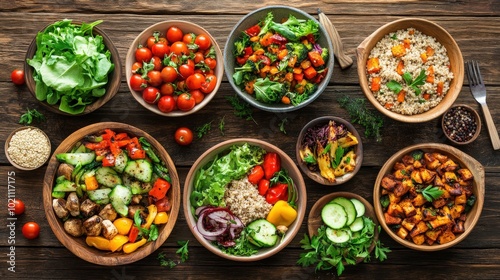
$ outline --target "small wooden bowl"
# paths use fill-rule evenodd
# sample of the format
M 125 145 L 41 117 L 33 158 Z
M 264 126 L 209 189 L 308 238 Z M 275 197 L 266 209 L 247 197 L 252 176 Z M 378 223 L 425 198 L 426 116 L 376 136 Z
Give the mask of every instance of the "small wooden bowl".
M 479 114 L 476 110 L 469 106 L 464 104 L 458 104 L 453 106 L 449 109 L 443 114 L 441 123 L 443 132 L 445 136 L 446 136 L 448 140 L 457 145 L 464 145 L 469 144 L 476 140 L 478 137 L 480 133 L 481 129 L 481 119 Z M 459 108 L 466 111 L 470 112 L 476 125 L 476 129 L 474 134 L 473 134 L 471 138 L 465 141 L 456 141 L 458 140 L 448 133 L 449 132 L 446 128 L 446 123 L 445 119 L 447 115 L 452 113 L 452 110 L 458 110 Z
M 287 154 L 277 147 L 267 142 L 260 140 L 248 138 L 237 138 L 222 142 L 205 151 L 194 163 L 189 171 L 185 181 L 183 195 L 183 209 L 189 228 L 197 240 L 206 248 L 213 253 L 224 258 L 235 261 L 248 262 L 260 260 L 273 256 L 287 246 L 294 238 L 300 229 L 305 214 L 307 199 L 305 184 L 301 174 L 294 162 Z M 269 152 L 277 152 L 281 159 L 281 167 L 287 170 L 289 175 L 295 184 L 297 195 L 297 219 L 289 226 L 283 239 L 280 239 L 276 245 L 272 247 L 259 249 L 258 253 L 251 256 L 238 256 L 225 254 L 218 248 L 200 234 L 196 228 L 196 221 L 193 213 L 190 196 L 193 190 L 195 174 L 204 166 L 222 152 L 227 151 L 232 145 L 241 145 L 245 143 L 260 147 Z
M 379 237 L 378 223 L 376 215 L 372 206 L 368 201 L 359 195 L 349 192 L 334 192 L 336 193 L 331 193 L 322 197 L 314 204 L 309 213 L 307 226 L 308 228 L 308 233 L 310 237 L 318 234 L 318 228 L 324 224 L 321 217 L 322 208 L 328 203 L 334 199 L 338 197 L 343 197 L 349 199 L 354 198 L 362 202 L 365 207 L 365 212 L 364 216 L 368 217 L 374 222 L 375 226 L 375 230 L 372 244 L 369 249 L 370 254 L 374 248 Z M 361 262 L 365 259 L 360 257 L 356 259 L 356 264 Z
M 188 115 L 197 112 L 209 103 L 213 99 L 219 88 L 223 78 L 224 66 L 223 55 L 217 42 L 211 34 L 201 26 L 191 22 L 180 20 L 170 20 L 156 23 L 148 27 L 137 36 L 129 47 L 126 57 L 125 65 L 125 69 L 127 84 L 132 95 L 137 102 L 150 111 L 162 116 L 175 117 L 179 117 Z M 194 108 L 188 111 L 175 110 L 167 113 L 160 111 L 157 104 L 149 104 L 145 102 L 142 96 L 142 92 L 134 91 L 130 85 L 130 79 L 132 75 L 132 65 L 136 62 L 135 55 L 135 51 L 139 45 L 146 45 L 147 40 L 156 30 L 165 36 L 168 28 L 174 26 L 182 30 L 184 34 L 189 33 L 193 33 L 197 35 L 204 34 L 209 37 L 212 45 L 215 48 L 217 64 L 214 70 L 214 74 L 217 78 L 217 82 L 216 86 L 212 92 L 206 95 L 201 103 L 196 104 Z
M 51 143 L 49 138 L 44 131 L 36 127 L 30 126 L 24 126 L 16 129 L 8 136 L 5 142 L 5 146 L 4 148 L 5 154 L 9 162 L 15 167 L 21 170 L 33 170 L 37 169 L 47 162 L 50 156 L 51 150 Z M 48 146 L 48 153 L 43 159 L 37 166 L 29 167 L 27 167 L 15 161 L 8 152 L 12 138 L 17 132 L 22 131 L 28 129 L 30 129 L 35 130 L 42 134 L 46 138 Z
M 51 228 L 58 240 L 68 249 L 77 256 L 84 260 L 95 264 L 107 266 L 112 266 L 129 264 L 144 258 L 151 254 L 164 243 L 171 233 L 177 219 L 181 203 L 180 196 L 180 181 L 174 163 L 167 152 L 160 143 L 147 133 L 133 126 L 121 123 L 111 122 L 103 122 L 90 125 L 82 128 L 76 131 L 66 138 L 56 149 L 50 159 L 45 175 L 43 185 L 43 200 L 46 217 Z M 56 154 L 67 152 L 78 142 L 85 136 L 98 133 L 104 131 L 104 129 L 111 129 L 117 132 L 125 132 L 133 136 L 142 136 L 151 144 L 158 155 L 165 163 L 171 178 L 171 189 L 168 193 L 168 198 L 172 205 L 167 223 L 159 227 L 159 235 L 157 241 L 150 241 L 130 254 L 119 252 L 102 251 L 87 245 L 85 241 L 85 237 L 74 237 L 66 233 L 64 229 L 63 223 L 55 214 L 52 205 L 52 191 L 56 178 L 57 170 L 60 163 L 56 158 Z
M 353 125 L 347 121 L 341 118 L 332 116 L 324 116 L 312 120 L 303 127 L 299 134 L 296 144 L 296 158 L 298 165 L 302 172 L 315 181 L 323 185 L 331 186 L 343 184 L 353 178 L 360 169 L 362 164 L 363 158 L 363 146 L 361 141 L 361 137 Z M 350 132 L 358 139 L 358 143 L 354 149 L 356 156 L 356 165 L 354 170 L 340 177 L 336 178 L 335 182 L 329 182 L 326 178 L 322 177 L 319 171 L 314 171 L 310 170 L 308 166 L 302 161 L 300 154 L 300 149 L 301 149 L 303 140 L 306 134 L 308 129 L 321 125 L 325 125 L 329 123 L 330 120 L 332 120 L 336 123 L 345 125 Z
M 485 176 L 484 167 L 475 159 L 463 152 L 449 145 L 434 143 L 424 143 L 407 147 L 392 155 L 381 168 L 375 182 L 373 193 L 374 201 L 374 206 L 377 217 L 381 225 L 389 236 L 402 245 L 415 250 L 424 251 L 436 251 L 449 248 L 459 243 L 469 235 L 478 221 L 482 211 L 484 202 L 485 186 Z M 389 228 L 385 221 L 384 213 L 380 202 L 382 186 L 381 185 L 382 178 L 387 174 L 391 173 L 396 162 L 401 160 L 402 156 L 416 150 L 421 150 L 425 152 L 438 152 L 446 155 L 462 167 L 467 168 L 472 172 L 474 178 L 472 191 L 476 197 L 476 201 L 473 207 L 467 214 L 467 218 L 465 224 L 465 232 L 457 235 L 455 240 L 444 244 L 440 244 L 426 245 L 428 244 L 417 245 L 411 241 L 405 240 L 396 235 L 396 233 Z
M 114 97 L 118 91 L 120 86 L 122 69 L 121 68 L 121 62 L 118 51 L 111 40 L 105 32 L 96 25 L 93 29 L 93 34 L 102 36 L 104 44 L 111 54 L 111 61 L 114 65 L 114 69 L 108 76 L 108 82 L 106 86 L 106 91 L 105 95 L 101 97 L 91 104 L 87 105 L 83 112 L 78 114 L 71 114 L 59 110 L 59 104 L 50 105 L 45 101 L 38 101 L 46 108 L 51 111 L 62 115 L 75 116 L 85 115 L 94 111 L 101 107 Z M 36 83 L 33 78 L 33 68 L 26 63 L 27 59 L 32 59 L 35 54 L 37 49 L 36 36 L 35 36 L 28 48 L 26 54 L 24 67 L 26 84 L 32 96 L 37 100 L 36 95 Z M 81 22 L 73 21 L 73 24 L 77 25 L 81 24 Z M 52 23 L 42 29 L 42 31 L 51 25 Z
M 464 64 L 462 54 L 459 47 L 451 35 L 445 29 L 433 22 L 424 19 L 414 18 L 404 18 L 386 24 L 376 30 L 361 43 L 356 49 L 358 73 L 360 85 L 365 95 L 375 108 L 387 116 L 398 121 L 410 123 L 417 123 L 426 122 L 441 116 L 454 102 L 457 98 L 461 90 L 464 77 Z M 380 40 L 389 33 L 408 28 L 414 28 L 427 35 L 433 37 L 447 49 L 447 53 L 450 61 L 450 71 L 453 73 L 454 77 L 450 84 L 449 89 L 445 96 L 438 105 L 423 113 L 412 115 L 405 115 L 397 113 L 385 108 L 377 100 L 371 90 L 368 81 L 366 71 L 366 63 L 371 51 Z

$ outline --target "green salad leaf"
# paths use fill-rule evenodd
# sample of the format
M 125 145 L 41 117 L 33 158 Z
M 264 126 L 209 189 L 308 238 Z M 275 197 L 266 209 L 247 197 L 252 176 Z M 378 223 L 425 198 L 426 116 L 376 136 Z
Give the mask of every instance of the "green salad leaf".
M 281 97 L 283 92 L 285 89 L 282 83 L 272 81 L 267 77 L 264 79 L 260 78 L 255 81 L 254 86 L 255 96 L 256 100 L 266 103 L 274 103 L 278 102 Z
M 93 34 L 91 29 L 102 22 L 102 19 L 92 23 L 72 24 L 72 20 L 64 19 L 49 26 L 44 30 L 38 33 L 36 37 L 37 49 L 32 59 L 27 59 L 27 63 L 34 69 L 34 79 L 36 83 L 35 94 L 38 100 L 45 101 L 51 105 L 58 104 L 61 111 L 71 114 L 78 114 L 84 111 L 87 106 L 106 93 L 105 87 L 108 82 L 108 74 L 114 69 L 114 65 L 111 61 L 111 54 L 104 44 L 102 36 Z

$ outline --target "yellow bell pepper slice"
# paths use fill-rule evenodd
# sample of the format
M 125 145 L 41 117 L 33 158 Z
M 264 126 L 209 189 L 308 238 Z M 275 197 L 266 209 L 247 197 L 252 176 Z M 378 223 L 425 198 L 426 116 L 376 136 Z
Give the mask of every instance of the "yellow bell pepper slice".
M 297 216 L 297 211 L 293 207 L 289 205 L 287 201 L 279 200 L 275 204 L 271 209 L 267 216 L 266 220 L 270 222 L 276 226 L 284 226 L 289 227 L 295 220 Z
M 158 212 L 157 209 L 156 205 L 152 204 L 150 204 L 147 208 L 149 213 L 146 219 L 146 221 L 144 225 L 142 225 L 143 228 L 148 229 L 149 229 L 152 223 L 153 223 L 156 216 Z
M 109 247 L 112 252 L 119 251 L 121 250 L 123 245 L 127 243 L 129 240 L 128 236 L 117 234 L 119 235 L 114 236 L 110 241 Z
M 123 217 L 116 219 L 113 223 L 117 229 L 118 230 L 118 234 L 123 235 L 128 235 L 129 232 L 133 224 L 133 220 L 129 218 Z
M 143 238 L 142 239 L 136 242 L 132 243 L 128 243 L 124 244 L 122 248 L 123 252 L 128 254 L 133 252 L 137 250 L 137 249 L 147 243 L 147 239 Z
M 166 212 L 162 211 L 163 212 L 158 212 L 155 218 L 153 223 L 156 225 L 163 224 L 167 223 L 169 218 L 168 214 Z
M 87 236 L 86 238 L 86 242 L 88 246 L 94 247 L 100 250 L 109 251 L 110 249 L 110 240 L 107 239 L 101 236 Z

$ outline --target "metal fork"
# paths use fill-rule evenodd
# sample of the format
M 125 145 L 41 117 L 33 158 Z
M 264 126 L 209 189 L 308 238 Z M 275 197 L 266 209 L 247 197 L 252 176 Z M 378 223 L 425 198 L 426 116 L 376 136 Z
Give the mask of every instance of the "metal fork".
M 487 126 L 494 150 L 500 149 L 500 141 L 499 137 L 498 132 L 491 116 L 490 112 L 486 103 L 486 89 L 480 72 L 479 65 L 477 61 L 466 61 L 467 74 L 469 82 L 470 89 L 472 94 L 476 100 L 481 106 Z

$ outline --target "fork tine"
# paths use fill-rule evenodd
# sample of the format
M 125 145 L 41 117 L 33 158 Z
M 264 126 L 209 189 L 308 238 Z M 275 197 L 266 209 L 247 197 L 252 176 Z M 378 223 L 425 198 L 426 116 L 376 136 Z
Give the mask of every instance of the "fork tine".
M 479 63 L 476 61 L 474 61 L 474 65 L 473 65 L 475 69 L 475 74 L 476 72 L 478 84 L 484 84 L 482 78 L 481 71 L 480 73 Z
M 472 65 L 472 61 L 468 61 L 466 62 L 467 72 L 467 76 L 470 84 L 473 85 L 474 85 L 474 81 Z

